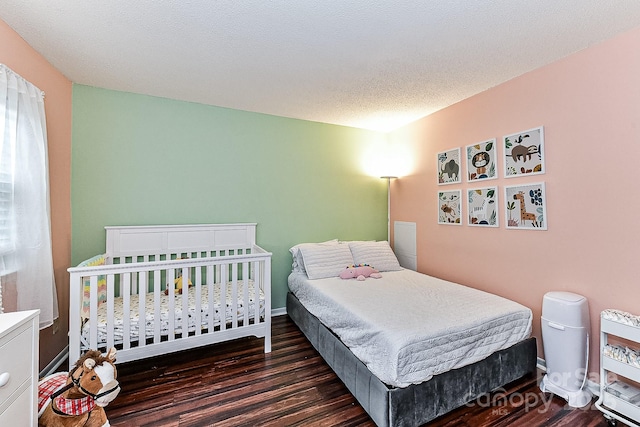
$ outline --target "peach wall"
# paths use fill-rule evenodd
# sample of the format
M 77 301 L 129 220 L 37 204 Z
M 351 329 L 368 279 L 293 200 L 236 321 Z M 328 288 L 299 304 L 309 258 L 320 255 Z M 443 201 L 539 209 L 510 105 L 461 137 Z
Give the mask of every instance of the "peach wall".
M 534 314 L 534 331 L 542 358 L 540 320 L 543 296 L 546 292 L 557 290 L 576 292 L 589 298 L 591 319 L 591 372 L 597 372 L 599 365 L 599 313 L 606 308 L 616 308 L 640 314 L 640 300 L 638 244 L 640 240 L 640 194 L 639 180 L 640 160 L 640 27 L 629 32 L 512 80 L 417 121 L 391 134 L 393 143 L 414 153 L 415 170 L 409 175 L 393 181 L 391 191 L 392 221 L 417 221 L 418 265 L 419 271 L 489 291 L 515 300 L 531 308 Z M 445 187 L 437 186 L 436 153 L 470 144 L 532 128 L 544 125 L 547 172 L 543 175 L 486 181 L 482 184 L 499 185 L 500 229 L 472 227 L 465 225 L 437 225 L 437 192 Z M 538 181 L 546 182 L 548 231 L 508 230 L 504 228 L 503 186 Z M 459 185 L 446 185 L 446 190 L 480 187 L 463 182 Z M 504 176 L 501 157 L 498 162 L 500 178 Z
M 40 369 L 45 366 L 67 345 L 68 317 L 68 276 L 66 269 L 70 266 L 71 248 L 70 168 L 71 156 L 72 91 L 72 83 L 49 63 L 4 22 L 0 19 L 0 61 L 45 92 L 45 112 L 47 119 L 47 129 L 49 152 L 51 216 L 53 255 L 55 277 L 58 294 L 60 317 L 58 325 L 59 329 L 54 335 L 54 326 L 40 331 Z

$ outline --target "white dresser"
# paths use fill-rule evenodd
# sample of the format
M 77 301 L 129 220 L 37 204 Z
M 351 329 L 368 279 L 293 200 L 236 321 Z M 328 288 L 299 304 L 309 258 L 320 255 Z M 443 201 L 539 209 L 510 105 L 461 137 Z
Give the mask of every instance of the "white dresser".
M 37 411 L 39 332 L 39 310 L 0 314 L 0 426 L 37 426 Z

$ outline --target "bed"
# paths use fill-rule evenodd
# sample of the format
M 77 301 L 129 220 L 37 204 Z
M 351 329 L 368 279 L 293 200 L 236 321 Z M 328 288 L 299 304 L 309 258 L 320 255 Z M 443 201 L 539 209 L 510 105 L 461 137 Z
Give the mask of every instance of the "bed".
M 292 247 L 293 268 L 288 280 L 287 312 L 375 422 L 379 426 L 419 426 L 486 393 L 536 371 L 536 340 L 530 337 L 532 314 L 530 309 L 505 298 L 401 268 L 387 242 L 339 242 L 335 240 L 318 244 L 303 244 Z M 381 279 L 343 280 L 337 277 L 344 266 L 367 264 L 381 271 Z
M 86 349 L 97 349 L 103 351 L 111 347 L 118 348 L 118 363 L 159 355 L 246 336 L 264 337 L 265 353 L 271 352 L 271 254 L 256 244 L 256 223 L 242 223 L 238 224 L 215 224 L 106 227 L 106 251 L 68 269 L 70 276 L 69 363 L 74 363 Z

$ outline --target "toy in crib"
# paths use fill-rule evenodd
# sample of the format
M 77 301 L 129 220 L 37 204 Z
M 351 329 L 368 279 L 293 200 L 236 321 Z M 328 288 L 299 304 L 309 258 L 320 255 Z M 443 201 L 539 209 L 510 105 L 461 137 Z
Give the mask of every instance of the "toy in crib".
M 349 266 L 344 270 L 340 273 L 339 277 L 343 279 L 348 279 L 355 278 L 359 281 L 364 281 L 367 277 L 378 278 L 382 277 L 381 273 L 377 270 L 367 264 L 360 264 L 358 265 L 353 265 Z
M 183 288 L 183 278 L 180 276 L 174 280 L 174 285 L 175 293 L 178 294 L 182 294 Z M 192 287 L 193 286 L 192 282 L 188 279 L 188 287 Z M 165 296 L 169 294 L 169 290 L 167 287 L 164 292 Z
M 89 349 L 76 363 L 74 369 L 70 372 L 59 372 L 40 380 L 38 388 L 38 427 L 100 427 L 109 425 L 104 407 L 114 400 L 120 391 L 115 364 L 116 349 L 112 347 L 106 355 L 102 355 L 99 351 Z
M 174 281 L 174 285 L 175 293 L 178 294 L 182 294 L 183 290 L 183 285 L 182 270 L 180 269 L 176 272 L 177 276 Z M 168 285 L 164 292 L 165 296 L 169 294 L 169 290 Z M 192 282 L 188 278 L 188 287 L 192 287 L 193 286 Z M 190 259 L 187 257 L 184 257 L 180 258 L 176 258 L 179 260 L 186 259 Z

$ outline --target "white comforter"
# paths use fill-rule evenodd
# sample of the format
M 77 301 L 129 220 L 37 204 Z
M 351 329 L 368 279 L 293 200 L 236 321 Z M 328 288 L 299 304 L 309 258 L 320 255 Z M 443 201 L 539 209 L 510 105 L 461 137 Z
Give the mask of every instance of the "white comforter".
M 428 380 L 434 375 L 480 361 L 497 350 L 507 348 L 531 335 L 532 313 L 530 309 L 505 298 L 408 270 L 381 273 L 383 278 L 362 281 L 334 278 L 311 280 L 303 273 L 290 273 L 289 288 L 307 309 L 336 334 L 342 341 L 380 380 L 391 386 L 402 387 Z

